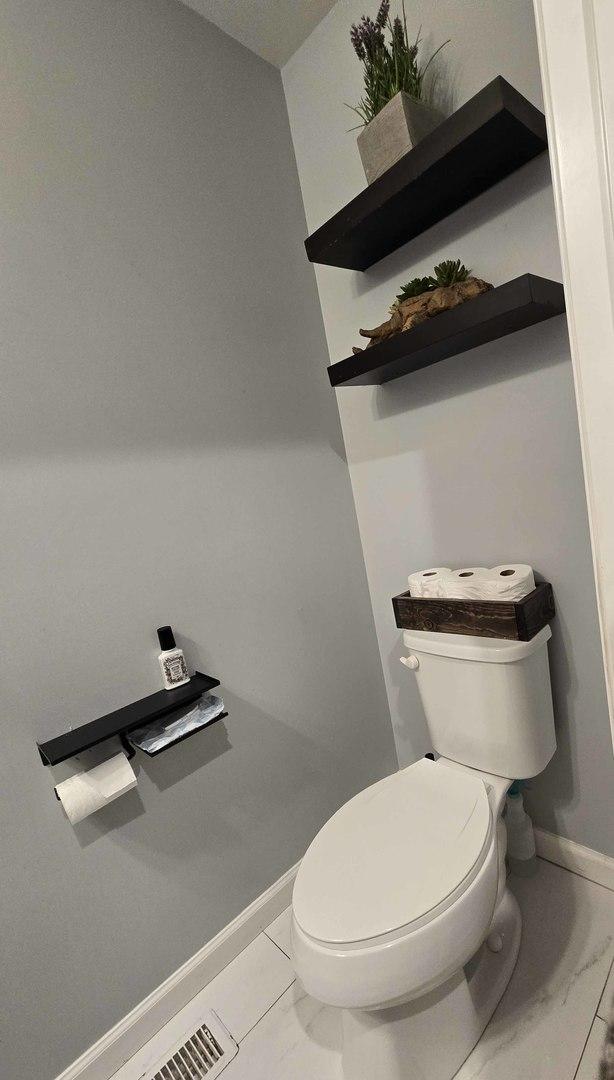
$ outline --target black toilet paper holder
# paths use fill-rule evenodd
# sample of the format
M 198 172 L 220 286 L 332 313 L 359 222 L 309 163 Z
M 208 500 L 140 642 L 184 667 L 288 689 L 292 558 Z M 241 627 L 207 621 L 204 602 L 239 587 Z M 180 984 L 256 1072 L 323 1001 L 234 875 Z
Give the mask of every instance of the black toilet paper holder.
M 132 730 L 171 714 L 196 701 L 204 694 L 220 684 L 219 680 L 200 672 L 196 671 L 188 682 L 171 690 L 162 690 L 59 736 L 37 745 L 43 765 L 50 766 L 59 764 L 113 737 L 119 737 L 127 757 L 131 759 L 135 754 L 135 749 L 129 742 L 128 733 Z M 198 728 L 183 735 L 155 753 L 160 753 L 205 728 Z M 205 726 L 209 727 L 214 723 L 227 717 L 228 712 L 222 712 Z

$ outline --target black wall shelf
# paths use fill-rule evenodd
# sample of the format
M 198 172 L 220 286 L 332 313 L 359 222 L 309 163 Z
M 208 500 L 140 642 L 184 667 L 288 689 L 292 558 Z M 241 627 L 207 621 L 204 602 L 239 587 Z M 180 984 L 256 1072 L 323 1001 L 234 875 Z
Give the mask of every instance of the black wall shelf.
M 545 116 L 503 78 L 499 76 L 454 113 L 305 241 L 309 261 L 357 270 L 365 270 L 513 172 L 547 148 Z
M 527 273 L 414 327 L 328 367 L 329 378 L 332 386 L 381 384 L 547 319 L 566 311 L 562 284 Z
M 219 685 L 219 680 L 196 671 L 189 682 L 172 690 L 162 690 L 46 742 L 37 744 L 41 759 L 45 766 L 56 765 L 114 736 L 125 736 L 126 732 L 158 719 L 197 700 L 206 692 Z M 222 719 L 225 713 L 214 720 Z

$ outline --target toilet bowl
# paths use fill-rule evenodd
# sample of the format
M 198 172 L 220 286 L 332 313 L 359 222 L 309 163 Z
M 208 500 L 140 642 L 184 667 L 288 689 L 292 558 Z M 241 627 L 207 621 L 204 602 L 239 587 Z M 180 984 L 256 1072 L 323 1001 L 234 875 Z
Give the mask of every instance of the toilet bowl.
M 424 759 L 366 789 L 339 810 L 321 830 L 306 853 L 297 876 L 293 898 L 292 940 L 295 968 L 307 992 L 319 1000 L 344 1010 L 344 1074 L 351 1080 L 411 1078 L 449 1080 L 475 1044 L 502 993 L 515 962 L 520 936 L 520 918 L 515 902 L 505 887 L 505 829 L 499 817 L 509 781 L 442 760 Z M 490 936 L 494 947 L 483 953 L 505 976 L 491 977 L 476 996 L 475 986 L 481 963 L 474 964 L 473 983 L 462 971 Z M 432 1029 L 434 1023 L 445 1026 L 446 1055 Z M 407 1072 L 409 1047 L 413 1056 L 413 1072 Z
M 306 852 L 298 872 L 293 892 L 292 943 L 295 969 L 308 994 L 343 1011 L 343 1073 L 346 1080 L 451 1080 L 474 1047 L 511 977 L 519 948 L 521 923 L 519 909 L 505 882 L 506 831 L 501 815 L 511 780 L 537 774 L 556 749 L 546 649 L 551 630 L 547 627 L 529 642 L 483 640 L 456 635 L 413 632 L 403 636 L 413 652 L 408 668 L 415 671 L 438 759 L 426 758 L 370 786 L 345 804 L 322 828 Z
M 367 788 L 339 810 L 322 829 L 306 853 L 296 880 L 293 898 L 293 949 L 306 991 L 327 1004 L 347 1008 L 379 1008 L 391 1002 L 413 998 L 433 988 L 462 966 L 482 943 L 493 915 L 498 890 L 499 864 L 495 823 L 484 779 L 425 759 Z

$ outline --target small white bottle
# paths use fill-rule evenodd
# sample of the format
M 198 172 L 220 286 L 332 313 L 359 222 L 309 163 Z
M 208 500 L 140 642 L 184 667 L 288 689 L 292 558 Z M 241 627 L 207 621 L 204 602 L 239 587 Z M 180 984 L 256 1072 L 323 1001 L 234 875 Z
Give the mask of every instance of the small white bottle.
M 524 809 L 522 793 L 515 783 L 507 794 L 506 805 L 507 850 L 510 871 L 523 876 L 530 876 L 537 871 L 537 864 L 535 842 L 532 821 Z
M 171 626 L 164 626 L 157 629 L 161 652 L 158 658 L 162 674 L 164 689 L 171 690 L 190 681 L 190 677 L 188 673 L 185 658 L 182 650 L 177 647 Z

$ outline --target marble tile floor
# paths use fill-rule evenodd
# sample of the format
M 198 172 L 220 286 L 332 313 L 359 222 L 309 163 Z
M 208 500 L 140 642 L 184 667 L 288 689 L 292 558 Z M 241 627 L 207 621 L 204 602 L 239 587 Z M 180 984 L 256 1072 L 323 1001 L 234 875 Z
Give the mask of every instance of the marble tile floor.
M 511 981 L 482 1038 L 457 1075 L 457 1080 L 515 1080 L 522 1076 L 535 1080 L 597 1080 L 599 1058 L 614 987 L 614 893 L 552 864 L 540 860 L 536 878 L 509 880 L 523 915 L 523 935 L 519 958 Z M 283 913 L 192 1001 L 189 1007 L 214 1008 L 240 1045 L 238 1054 L 223 1071 L 224 1080 L 341 1080 L 339 1012 L 310 998 L 295 979 L 290 960 L 290 909 Z M 142 1075 L 143 1049 L 116 1074 L 115 1080 L 134 1080 Z

